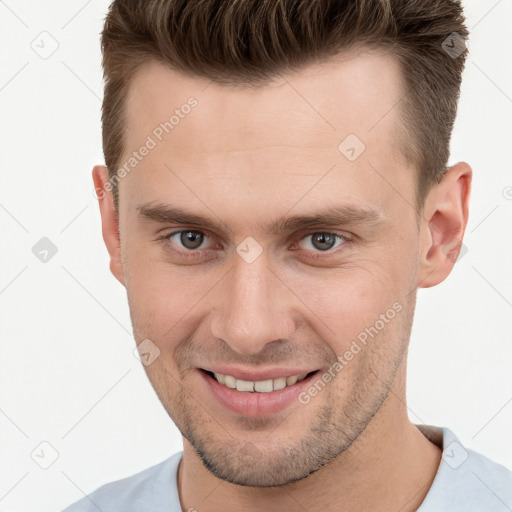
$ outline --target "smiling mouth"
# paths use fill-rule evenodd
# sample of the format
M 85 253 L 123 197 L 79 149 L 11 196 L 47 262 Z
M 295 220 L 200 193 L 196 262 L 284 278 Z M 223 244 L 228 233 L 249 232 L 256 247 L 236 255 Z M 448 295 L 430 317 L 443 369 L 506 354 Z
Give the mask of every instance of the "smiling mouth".
M 208 376 L 227 388 L 234 389 L 238 391 L 254 393 L 271 393 L 269 392 L 280 390 L 293 385 L 318 372 L 317 370 L 307 373 L 303 373 L 296 375 L 285 377 L 281 377 L 259 381 L 249 381 L 238 379 L 230 375 L 226 375 L 212 372 L 207 370 L 201 369 Z

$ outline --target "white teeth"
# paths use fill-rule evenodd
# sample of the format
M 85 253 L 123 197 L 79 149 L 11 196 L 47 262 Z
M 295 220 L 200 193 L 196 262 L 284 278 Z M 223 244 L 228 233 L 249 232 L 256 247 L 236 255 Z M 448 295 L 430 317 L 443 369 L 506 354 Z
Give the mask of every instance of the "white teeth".
M 273 381 L 271 378 L 270 380 L 260 381 L 258 381 L 254 383 L 254 387 L 255 391 L 260 392 L 269 392 L 273 391 Z
M 271 392 L 275 390 L 279 390 L 292 385 L 302 380 L 306 377 L 307 373 L 286 377 L 281 377 L 274 379 L 270 379 L 262 381 L 245 381 L 240 379 L 236 379 L 235 377 L 218 373 L 214 373 L 216 380 L 220 383 L 232 389 L 237 389 L 238 391 L 249 392 Z
M 287 377 L 286 382 L 287 385 L 292 385 L 296 383 L 298 379 L 298 376 L 289 376 L 291 377 Z
M 250 381 L 246 381 L 237 379 L 236 382 L 236 389 L 239 391 L 250 391 L 250 392 L 254 391 L 254 382 Z
M 273 384 L 274 390 L 283 389 L 287 384 L 286 379 L 285 377 L 281 377 L 273 380 Z
M 225 375 L 224 378 L 224 385 L 230 388 L 236 388 L 236 379 L 233 377 L 229 375 Z

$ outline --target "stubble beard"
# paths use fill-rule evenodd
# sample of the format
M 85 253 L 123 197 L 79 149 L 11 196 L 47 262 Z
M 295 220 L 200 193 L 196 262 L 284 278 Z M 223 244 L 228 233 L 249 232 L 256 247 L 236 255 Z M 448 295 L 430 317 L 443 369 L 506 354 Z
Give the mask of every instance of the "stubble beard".
M 295 404 L 292 412 L 279 424 L 276 419 L 252 418 L 239 418 L 237 432 L 244 430 L 243 440 L 232 433 L 219 420 L 212 418 L 202 405 L 186 391 L 186 386 L 182 386 L 178 394 L 171 397 L 166 391 L 169 385 L 174 386 L 165 376 L 152 374 L 150 379 L 164 407 L 184 437 L 194 449 L 204 465 L 215 477 L 232 484 L 255 487 L 276 487 L 293 483 L 309 476 L 340 456 L 355 442 L 378 412 L 387 399 L 406 350 L 394 354 L 385 375 L 372 365 L 359 369 L 351 391 L 341 409 L 335 392 L 336 379 L 330 382 L 331 386 L 322 390 L 309 404 Z M 270 436 L 282 436 L 287 439 L 293 426 L 293 416 L 302 414 L 310 406 L 318 409 L 307 431 L 297 440 L 290 442 L 272 440 L 270 450 L 260 443 L 250 441 L 251 432 L 258 433 L 268 431 Z M 317 399 L 327 401 L 322 406 L 317 405 Z
M 244 430 L 243 438 L 233 435 L 227 427 L 208 413 L 205 406 L 187 390 L 186 375 L 181 372 L 179 377 L 167 369 L 163 357 L 145 369 L 151 383 L 165 409 L 184 437 L 191 445 L 204 465 L 216 478 L 237 485 L 255 487 L 274 487 L 283 486 L 304 479 L 339 457 L 357 440 L 380 410 L 388 397 L 401 365 L 405 365 L 415 306 L 415 299 L 405 303 L 398 323 L 387 332 L 380 333 L 384 339 L 372 340 L 377 345 L 365 347 L 357 357 L 361 357 L 361 362 L 350 385 L 351 389 L 341 407 L 336 389 L 336 378 L 308 404 L 296 404 L 293 411 L 279 425 L 274 418 L 239 418 L 236 431 Z M 291 442 L 285 442 L 293 425 L 293 416 L 303 414 L 310 405 L 318 410 L 305 433 L 298 439 Z M 282 435 L 283 440 L 275 439 L 270 443 L 271 449 L 250 440 L 251 431 L 260 433 L 266 430 L 273 436 Z M 317 405 L 319 400 L 326 400 L 322 406 Z

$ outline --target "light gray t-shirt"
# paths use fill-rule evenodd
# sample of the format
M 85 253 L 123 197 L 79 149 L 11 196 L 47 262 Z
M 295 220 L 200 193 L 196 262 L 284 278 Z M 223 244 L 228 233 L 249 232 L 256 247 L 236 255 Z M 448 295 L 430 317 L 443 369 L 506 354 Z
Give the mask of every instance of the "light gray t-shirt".
M 416 425 L 425 436 L 443 450 L 442 459 L 433 483 L 418 512 L 512 512 L 512 471 L 480 454 L 464 447 L 457 438 L 449 429 L 422 425 Z M 179 452 L 160 463 L 132 476 L 105 485 L 68 507 L 62 512 L 141 512 L 182 512 L 180 505 L 177 484 L 177 471 L 183 452 Z

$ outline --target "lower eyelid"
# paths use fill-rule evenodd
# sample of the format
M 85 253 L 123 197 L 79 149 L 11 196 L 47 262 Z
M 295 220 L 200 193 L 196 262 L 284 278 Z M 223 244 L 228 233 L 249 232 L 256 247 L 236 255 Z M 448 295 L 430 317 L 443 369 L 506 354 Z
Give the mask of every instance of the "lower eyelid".
M 308 253 L 305 257 L 307 258 L 316 260 L 326 258 L 324 259 L 333 258 L 339 256 L 347 250 L 352 247 L 354 243 L 353 240 L 346 239 L 344 243 L 335 248 L 331 250 L 322 252 L 323 251 L 304 251 Z

